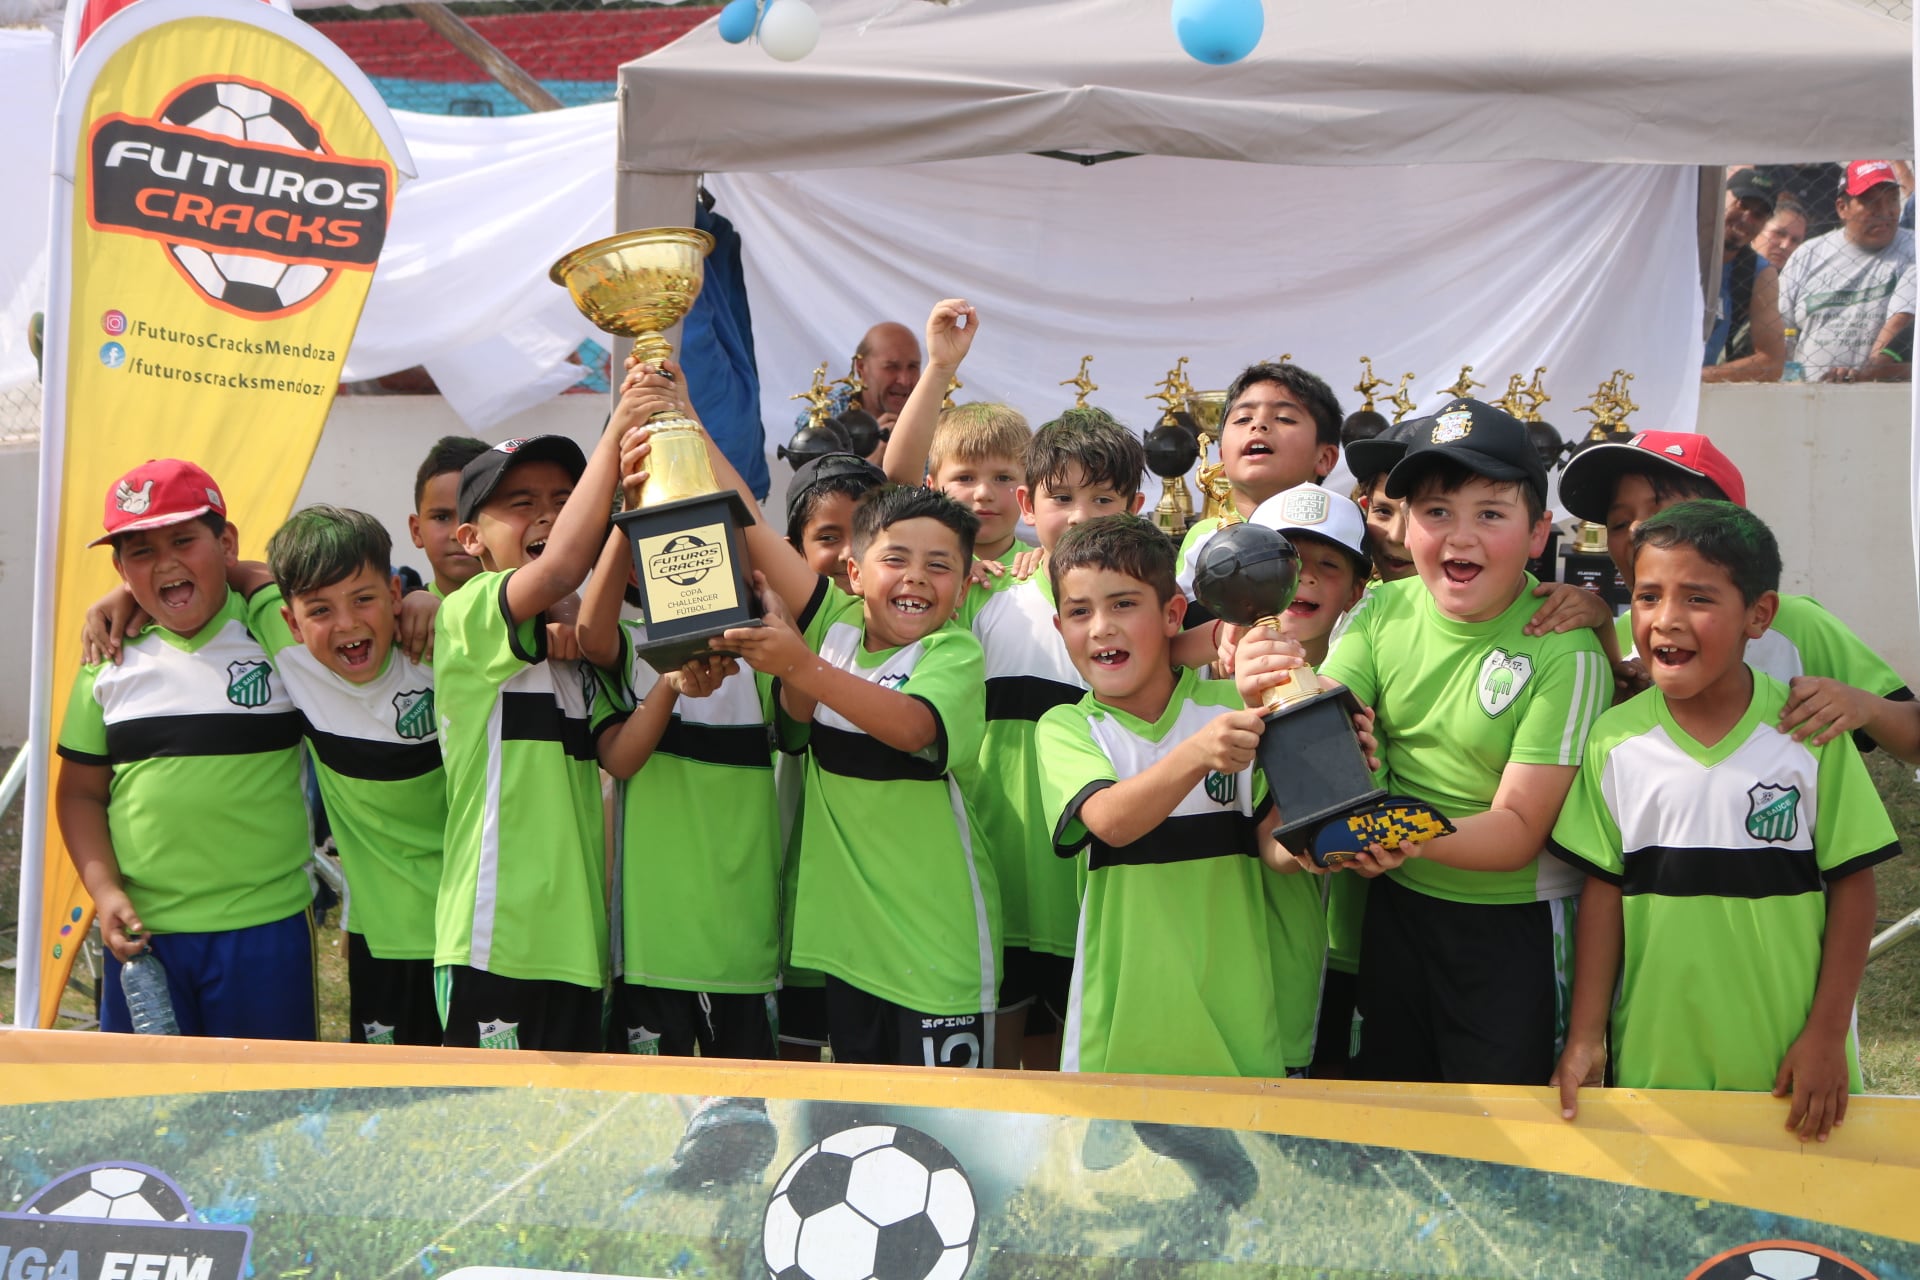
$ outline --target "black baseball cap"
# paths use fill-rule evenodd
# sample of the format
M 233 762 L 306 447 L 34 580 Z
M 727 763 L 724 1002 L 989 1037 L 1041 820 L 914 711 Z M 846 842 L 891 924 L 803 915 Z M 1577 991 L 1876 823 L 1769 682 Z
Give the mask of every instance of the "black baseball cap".
M 1438 460 L 1452 461 L 1477 474 L 1493 480 L 1523 480 L 1545 504 L 1548 484 L 1545 468 L 1523 422 L 1503 411 L 1474 398 L 1453 399 L 1432 417 L 1389 474 L 1384 490 L 1389 498 L 1406 497 L 1421 473 Z
M 853 453 L 835 452 L 819 456 L 796 468 L 787 492 L 786 505 L 787 524 L 790 529 L 804 507 L 806 498 L 810 490 L 825 482 L 843 477 L 853 477 L 866 480 L 873 488 L 888 482 L 882 468 Z
M 1433 420 L 1427 417 L 1415 417 L 1392 425 L 1378 436 L 1354 441 L 1345 447 L 1345 457 L 1349 470 L 1357 481 L 1370 483 L 1373 478 L 1390 472 L 1406 453 L 1411 442 L 1426 435 Z
M 579 445 L 568 437 L 550 434 L 502 441 L 467 463 L 460 474 L 456 511 L 460 523 L 470 523 L 497 488 L 503 476 L 515 465 L 531 461 L 551 461 L 563 467 L 576 483 L 586 469 L 586 459 Z
M 1771 178 L 1755 169 L 1749 168 L 1740 171 L 1727 179 L 1727 190 L 1739 200 L 1755 200 L 1765 205 L 1770 213 L 1777 205 L 1777 186 Z

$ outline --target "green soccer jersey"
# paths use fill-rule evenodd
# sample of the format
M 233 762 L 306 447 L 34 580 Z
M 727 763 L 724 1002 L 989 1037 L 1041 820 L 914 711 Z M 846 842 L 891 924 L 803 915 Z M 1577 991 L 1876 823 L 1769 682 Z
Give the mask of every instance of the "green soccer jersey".
M 1193 583 L 1194 563 L 1203 547 L 1219 529 L 1223 523 L 1218 517 L 1201 519 L 1189 526 L 1178 550 L 1176 562 L 1176 580 L 1180 590 L 1190 601 L 1194 599 Z
M 594 739 L 620 717 L 590 665 L 546 658 L 545 616 L 514 624 L 505 599 L 510 571 L 480 573 L 445 600 L 436 618 L 436 692 L 448 801 L 445 859 L 436 912 L 436 965 L 466 965 L 506 977 L 605 986 L 609 961 L 603 818 Z
M 792 962 L 836 977 L 863 991 L 922 1014 L 957 1015 L 991 1011 L 997 1004 L 1000 953 L 999 892 L 992 863 L 977 838 L 972 796 L 977 789 L 985 710 L 981 651 L 972 634 L 952 622 L 912 645 L 873 652 L 864 647 L 863 601 L 830 588 L 804 630 L 810 646 L 834 667 L 923 702 L 938 721 L 935 741 L 917 754 L 902 753 L 873 738 L 824 703 L 816 709 L 809 731 Z
M 1589 741 L 1586 759 L 1553 833 L 1552 850 L 1574 867 L 1622 888 L 1624 946 L 1612 1021 L 1612 1064 L 1622 1087 L 1766 1091 L 1809 1014 L 1820 970 L 1826 914 L 1825 885 L 1897 854 L 1894 832 L 1853 742 L 1844 736 L 1815 749 L 1773 728 L 1789 690 L 1764 674 L 1756 674 L 1750 707 L 1738 725 L 1713 747 L 1702 746 L 1677 724 L 1661 691 L 1651 689 L 1602 716 Z M 1861 1089 L 1852 1035 L 1847 1050 L 1853 1090 Z
M 776 800 L 771 737 L 771 679 L 742 668 L 706 698 L 680 697 L 660 742 L 640 770 L 623 784 L 621 842 L 618 864 L 622 977 L 630 984 L 713 993 L 761 993 L 776 987 L 779 963 L 781 822 Z M 660 676 L 634 650 L 631 642 L 643 623 L 625 622 L 627 697 L 633 705 L 651 695 Z
M 305 737 L 340 859 L 344 883 L 341 928 L 362 935 L 371 954 L 381 959 L 425 959 L 434 956 L 436 901 L 441 875 L 447 809 L 431 668 L 412 662 L 397 646 L 388 651 L 380 673 L 365 685 L 349 682 L 317 660 L 294 636 L 281 615 L 281 590 L 271 585 L 255 593 L 248 602 L 249 626 L 269 655 L 304 723 Z
M 1785 684 L 1800 675 L 1832 678 L 1881 697 L 1911 697 L 1903 679 L 1840 620 L 1809 596 L 1781 593 L 1778 611 L 1767 633 L 1747 644 L 1746 659 L 1749 666 Z M 1615 620 L 1622 654 L 1632 656 L 1635 652 L 1630 611 Z
M 1366 594 L 1321 671 L 1376 710 L 1389 788 L 1425 800 L 1454 821 L 1488 810 L 1508 763 L 1578 766 L 1590 727 L 1610 702 L 1613 684 L 1602 650 L 1590 629 L 1533 637 L 1523 631 L 1539 605 L 1531 592 L 1537 581 L 1529 574 L 1519 595 L 1501 615 L 1481 623 L 1462 623 L 1443 617 L 1418 577 L 1387 584 Z M 1538 859 L 1516 872 L 1463 871 L 1416 857 L 1389 874 L 1408 888 L 1458 902 L 1505 903 L 1556 899 L 1577 892 L 1579 879 L 1554 859 Z
M 120 664 L 86 665 L 76 676 L 60 734 L 57 753 L 66 761 L 112 769 L 106 820 L 125 890 L 147 930 L 158 934 L 229 931 L 280 921 L 307 908 L 312 896 L 305 868 L 312 847 L 298 764 L 300 718 L 259 643 L 247 629 L 245 601 L 231 591 L 219 612 L 190 639 L 152 625 L 126 642 Z
M 1164 712 L 1151 724 L 1092 697 L 1046 712 L 1037 730 L 1037 748 L 1049 831 L 1058 855 L 1081 859 L 1086 875 L 1061 1061 L 1063 1070 L 1158 1074 L 1274 1077 L 1309 1058 L 1321 976 L 1322 926 L 1313 905 L 1310 920 L 1276 919 L 1274 906 L 1291 902 L 1291 894 L 1268 895 L 1268 879 L 1298 879 L 1311 898 L 1310 877 L 1274 877 L 1257 858 L 1256 827 L 1268 806 L 1264 782 L 1251 766 L 1232 775 L 1211 773 L 1199 782 L 1149 835 L 1118 849 L 1090 836 L 1080 817 L 1081 806 L 1098 791 L 1144 771 L 1223 712 L 1242 707 L 1232 682 L 1204 680 L 1183 668 Z M 1297 969 L 1273 944 L 1291 925 L 1300 948 Z
M 1042 793 L 1034 739 L 1038 719 L 1052 707 L 1079 703 L 1086 689 L 1054 624 L 1056 610 L 1048 577 L 1038 575 L 1021 583 L 1002 578 L 972 617 L 972 631 L 981 644 L 986 672 L 986 730 L 980 754 L 981 787 L 976 794 L 976 816 L 1000 884 L 1004 943 L 1054 955 L 1072 956 L 1079 912 L 1077 879 L 1073 864 L 1054 855 Z

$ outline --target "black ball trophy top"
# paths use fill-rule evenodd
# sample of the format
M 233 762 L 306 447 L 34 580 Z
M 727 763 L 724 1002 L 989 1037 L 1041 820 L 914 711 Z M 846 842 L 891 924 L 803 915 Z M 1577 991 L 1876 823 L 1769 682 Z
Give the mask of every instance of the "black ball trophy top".
M 846 450 L 862 457 L 869 457 L 880 444 L 880 428 L 877 420 L 863 408 L 856 406 L 844 410 L 839 416 L 829 420 L 840 432 L 847 442 Z
M 1196 556 L 1193 582 L 1196 599 L 1217 617 L 1235 626 L 1248 627 L 1263 619 L 1278 616 L 1291 602 L 1299 584 L 1300 558 L 1295 546 L 1280 533 L 1263 525 L 1242 523 L 1223 526 L 1209 538 Z
M 1163 423 L 1146 434 L 1144 441 L 1148 469 L 1162 480 L 1185 476 L 1199 458 L 1198 443 L 1193 433 L 1176 424 Z
M 799 428 L 786 444 L 777 447 L 776 454 L 796 469 L 817 458 L 832 453 L 849 452 L 849 444 L 842 432 L 829 421 L 816 426 L 811 424 Z
M 1356 441 L 1375 439 L 1387 432 L 1393 424 L 1383 415 L 1371 409 L 1362 409 L 1354 412 L 1345 419 L 1340 432 L 1342 449 Z

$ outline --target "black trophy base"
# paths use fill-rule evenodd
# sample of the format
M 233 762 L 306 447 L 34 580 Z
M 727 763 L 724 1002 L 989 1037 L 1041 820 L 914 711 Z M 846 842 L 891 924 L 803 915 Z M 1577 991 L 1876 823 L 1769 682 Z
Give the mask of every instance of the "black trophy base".
M 1275 833 L 1282 836 L 1318 825 L 1326 820 L 1358 809 L 1389 793 L 1375 784 L 1351 719 L 1358 705 L 1346 689 L 1330 689 L 1269 712 L 1263 718 L 1265 726 L 1256 755 L 1281 821 Z
M 739 495 L 729 490 L 620 513 L 612 519 L 630 541 L 645 623 L 644 634 L 634 635 L 634 652 L 658 672 L 671 671 L 696 658 L 715 654 L 709 642 L 729 629 L 760 625 L 761 606 L 750 585 L 745 533 L 753 518 Z

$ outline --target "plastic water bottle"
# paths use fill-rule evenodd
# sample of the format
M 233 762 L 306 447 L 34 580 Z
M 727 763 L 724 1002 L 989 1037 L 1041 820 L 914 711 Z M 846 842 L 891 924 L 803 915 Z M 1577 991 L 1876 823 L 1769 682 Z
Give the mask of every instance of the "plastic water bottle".
M 120 979 L 134 1033 L 153 1035 L 180 1035 L 170 996 L 166 974 L 162 964 L 150 951 L 143 951 L 121 966 Z
M 1785 359 L 1781 381 L 1786 382 L 1801 382 L 1805 380 L 1804 364 L 1797 359 L 1797 348 L 1799 333 L 1796 327 L 1787 327 L 1784 332 L 1785 342 Z

